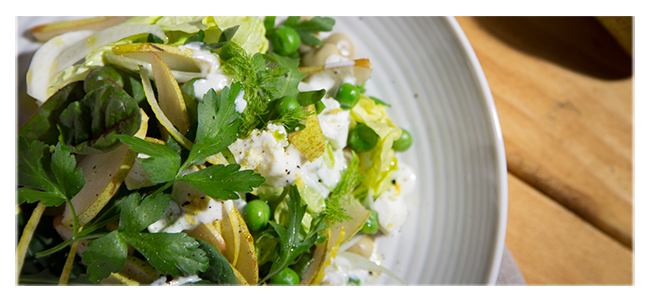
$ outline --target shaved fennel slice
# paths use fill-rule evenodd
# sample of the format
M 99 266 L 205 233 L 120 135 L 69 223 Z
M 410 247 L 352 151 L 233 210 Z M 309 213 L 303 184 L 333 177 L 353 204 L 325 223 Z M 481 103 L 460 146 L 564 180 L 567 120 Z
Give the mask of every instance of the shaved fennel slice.
M 112 64 L 117 65 L 126 69 L 134 71 L 139 71 L 140 65 L 149 72 L 149 79 L 153 80 L 154 78 L 152 73 L 151 63 L 149 62 L 123 56 L 117 55 L 107 52 L 105 55 L 105 60 Z M 208 75 L 204 72 L 190 72 L 184 71 L 172 70 L 173 75 L 179 83 L 183 83 L 195 78 L 204 78 Z
M 379 265 L 378 265 L 362 256 L 353 253 L 347 252 L 342 252 L 337 255 L 346 259 L 350 262 L 353 267 L 364 269 L 374 272 L 383 273 L 394 279 L 404 285 L 408 284 L 405 282 L 396 275 L 389 270 Z
M 69 47 L 93 34 L 93 31 L 87 30 L 82 30 L 66 33 L 51 39 L 40 47 L 35 53 L 29 67 L 26 78 L 27 88 L 27 94 L 36 99 L 39 105 L 46 101 L 49 96 L 47 92 L 52 72 L 53 63 L 57 57 Z
M 165 43 L 168 39 L 162 30 L 158 27 L 154 25 L 118 25 L 95 32 L 87 38 L 79 41 L 66 49 L 55 58 L 52 67 L 52 74 L 56 74 L 85 57 L 94 50 L 109 44 L 137 34 L 149 33 L 161 38 Z

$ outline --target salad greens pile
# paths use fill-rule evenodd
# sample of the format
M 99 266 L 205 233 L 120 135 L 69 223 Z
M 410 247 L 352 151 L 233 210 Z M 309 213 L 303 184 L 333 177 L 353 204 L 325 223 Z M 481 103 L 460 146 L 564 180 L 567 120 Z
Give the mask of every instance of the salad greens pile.
M 352 233 L 371 218 L 371 211 L 363 207 L 362 202 L 387 190 L 396 165 L 391 146 L 404 133 L 387 118 L 383 101 L 363 96 L 349 111 L 354 122 L 370 128 L 378 136 L 369 151 L 350 150 L 349 161 L 338 182 L 325 199 L 306 185 L 295 184 L 279 187 L 266 186 L 267 179 L 255 170 L 242 168 L 229 149 L 230 145 L 272 125 L 283 127 L 288 135 L 311 131 L 308 120 L 322 111 L 326 90 L 299 91 L 298 86 L 308 74 L 301 72 L 298 44 L 319 47 L 324 43 L 314 34 L 333 30 L 334 19 L 317 16 L 306 21 L 291 17 L 277 27 L 275 18 L 205 17 L 137 17 L 94 34 L 94 44 L 71 34 L 67 46 L 76 49 L 84 58 L 80 64 L 68 63 L 58 57 L 49 60 L 53 70 L 60 70 L 45 78 L 33 74 L 27 75 L 31 93 L 41 105 L 31 118 L 18 130 L 17 200 L 18 214 L 17 276 L 20 284 L 149 284 L 160 279 L 192 278 L 184 284 L 298 284 L 294 279 L 277 279 L 295 274 L 307 282 L 323 269 L 327 258 L 334 255 L 343 237 L 342 224 L 358 224 L 344 230 Z M 200 66 L 189 67 L 168 62 L 188 117 L 189 128 L 179 139 L 164 123 L 156 100 L 161 98 L 162 82 L 150 82 L 155 71 L 134 56 L 118 55 L 116 48 L 141 44 L 158 49 L 172 45 L 181 51 L 189 46 L 217 55 L 219 72 L 227 77 L 227 85 L 219 89 L 211 88 L 200 97 L 196 93 L 196 82 L 208 78 Z M 170 232 L 152 230 L 152 226 L 172 217 L 175 207 L 210 205 L 204 198 L 225 202 L 262 200 L 271 212 L 258 231 L 249 230 L 251 217 L 220 203 L 218 220 L 202 227 L 217 233 L 209 239 L 197 230 Z M 182 183 L 191 189 L 198 200 L 175 204 L 173 197 L 176 187 Z M 134 187 L 122 183 L 137 164 L 147 174 L 146 181 Z M 327 144 L 323 158 L 330 165 L 334 165 L 331 145 Z M 36 54 L 32 64 L 36 66 L 48 60 Z M 43 47 L 63 53 L 68 51 L 46 43 Z M 107 37 L 112 32 L 122 34 L 112 40 Z M 95 192 L 95 197 L 80 199 Z M 243 94 L 245 107 L 240 107 Z

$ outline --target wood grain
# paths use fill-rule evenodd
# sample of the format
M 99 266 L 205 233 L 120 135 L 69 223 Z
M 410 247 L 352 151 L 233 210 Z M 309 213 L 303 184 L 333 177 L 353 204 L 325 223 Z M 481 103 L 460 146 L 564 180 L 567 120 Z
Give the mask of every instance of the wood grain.
M 509 172 L 613 237 L 628 247 L 632 247 L 632 60 L 595 18 L 465 18 L 457 18 L 473 47 L 482 66 L 494 97 L 502 128 Z
M 619 243 L 561 205 L 537 191 L 510 173 L 508 177 L 509 192 L 508 223 L 506 235 L 506 244 L 516 261 L 528 285 L 629 285 L 633 284 L 632 267 L 632 251 Z

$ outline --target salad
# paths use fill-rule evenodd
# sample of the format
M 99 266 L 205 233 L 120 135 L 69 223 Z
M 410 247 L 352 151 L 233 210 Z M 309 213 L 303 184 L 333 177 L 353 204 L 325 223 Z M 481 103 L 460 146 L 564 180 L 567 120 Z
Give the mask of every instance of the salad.
M 397 157 L 412 145 L 411 135 L 388 118 L 389 103 L 367 94 L 364 85 L 372 74 L 370 59 L 355 57 L 354 41 L 343 33 L 334 31 L 335 19 L 324 17 L 141 17 L 128 18 L 105 17 L 55 23 L 32 28 L 31 33 L 43 43 L 32 59 L 27 76 L 27 92 L 39 107 L 18 132 L 17 232 L 19 239 L 16 254 L 18 284 L 227 285 L 369 285 L 383 273 L 401 284 L 402 280 L 381 265 L 374 238 L 395 235 L 408 217 L 404 196 L 413 185 L 414 175 Z

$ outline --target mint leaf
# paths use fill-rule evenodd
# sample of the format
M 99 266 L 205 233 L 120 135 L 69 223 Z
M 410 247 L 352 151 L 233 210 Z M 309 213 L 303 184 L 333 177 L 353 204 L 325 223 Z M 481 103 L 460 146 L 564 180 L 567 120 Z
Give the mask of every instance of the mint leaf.
M 123 199 L 121 203 L 121 213 L 118 230 L 121 232 L 139 232 L 145 229 L 151 224 L 157 221 L 165 214 L 165 210 L 170 204 L 171 196 L 167 194 L 160 194 L 153 196 L 148 196 L 142 199 L 139 193 L 135 192 Z
M 70 199 L 79 192 L 85 183 L 81 169 L 75 169 L 76 162 L 74 156 L 71 156 L 67 148 L 59 143 L 55 148 L 55 154 L 51 155 L 49 151 L 50 147 L 39 141 L 34 139 L 29 145 L 24 137 L 19 136 L 18 145 L 19 154 L 18 157 L 18 185 L 22 186 L 18 191 L 18 198 L 19 204 L 26 201 L 30 203 L 40 201 L 47 206 L 57 206 Z
M 230 87 L 226 87 L 222 90 L 220 98 L 212 88 L 203 97 L 203 101 L 198 104 L 198 124 L 196 136 L 196 140 L 181 170 L 189 166 L 199 164 L 207 157 L 217 154 L 225 149 L 233 142 L 237 139 L 237 132 L 241 123 L 240 115 L 235 109 L 235 100 L 240 92 L 242 87 L 240 83 L 234 83 Z
M 128 254 L 128 246 L 118 231 L 114 231 L 106 235 L 88 243 L 88 250 L 83 252 L 82 261 L 84 264 L 88 265 L 87 270 L 91 280 L 96 283 L 103 279 L 108 277 L 113 272 L 120 272 L 125 266 Z
M 175 276 L 184 276 L 187 274 L 195 274 L 205 271 L 209 265 L 209 260 L 205 252 L 199 248 L 199 244 L 195 239 L 188 236 L 184 233 L 137 233 L 127 232 L 121 234 L 125 240 L 143 255 L 155 269 L 163 273 Z
M 149 142 L 139 138 L 127 135 L 117 135 L 116 137 L 122 142 L 130 147 L 133 151 L 147 155 L 150 157 L 142 160 L 142 164 L 145 171 L 150 174 L 149 180 L 155 183 L 162 183 L 174 180 L 179 170 L 181 159 L 180 155 L 175 151 L 166 145 Z
M 273 263 L 269 272 L 264 279 L 259 282 L 263 282 L 270 278 L 281 270 L 287 267 L 301 254 L 308 251 L 311 246 L 313 246 L 317 238 L 317 233 L 327 227 L 326 223 L 322 221 L 322 218 L 317 218 L 312 225 L 308 234 L 303 238 L 300 234 L 301 223 L 307 208 L 307 205 L 301 205 L 301 197 L 296 186 L 292 185 L 290 188 L 289 197 L 286 201 L 289 208 L 289 223 L 287 228 L 273 221 L 269 222 L 278 235 L 280 242 L 279 254 L 274 258 Z
M 265 178 L 259 174 L 255 174 L 253 170 L 245 170 L 239 171 L 240 165 L 236 164 L 224 165 L 219 164 L 207 167 L 196 172 L 188 173 L 178 179 L 188 183 L 213 198 L 222 199 L 237 199 L 240 197 L 234 192 L 246 193 L 251 192 L 253 187 L 257 187 L 265 182 Z

